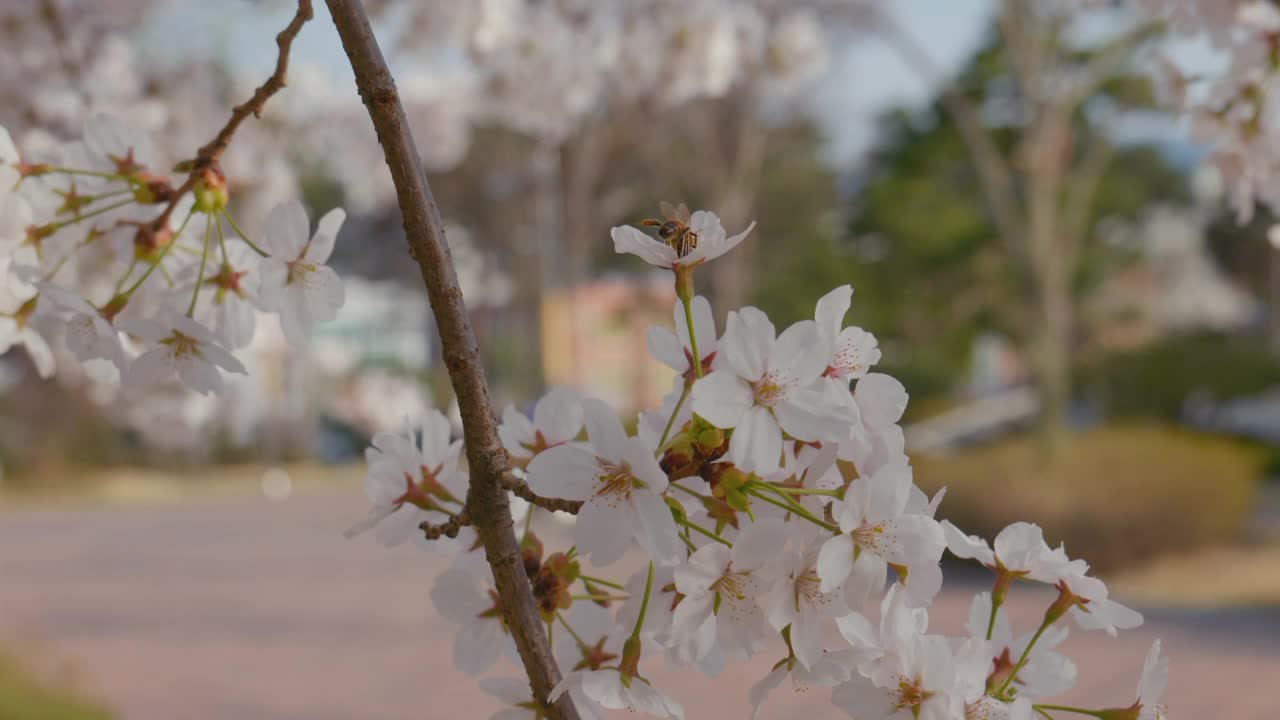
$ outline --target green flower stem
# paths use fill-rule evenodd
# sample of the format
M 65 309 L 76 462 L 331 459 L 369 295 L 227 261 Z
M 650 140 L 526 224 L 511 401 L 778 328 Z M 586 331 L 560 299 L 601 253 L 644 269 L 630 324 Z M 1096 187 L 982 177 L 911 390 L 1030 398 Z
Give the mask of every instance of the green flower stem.
M 153 272 L 158 268 L 170 249 L 177 245 L 178 240 L 194 213 L 194 209 L 189 212 L 177 231 L 174 235 L 171 243 L 162 250 L 160 254 L 156 259 L 138 280 L 123 293 L 126 297 L 131 296 L 138 288 L 142 286 Z
M 625 590 L 625 585 L 593 576 L 583 575 L 579 575 L 580 579 L 593 584 L 620 590 Z
M 575 600 L 596 601 L 620 601 L 628 599 L 631 596 L 621 595 L 595 594 L 582 594 L 578 595 L 572 595 L 571 599 Z
M 998 689 L 995 695 L 1001 698 L 1016 678 L 1018 673 L 1027 661 L 1032 650 L 1044 632 L 1053 624 L 1054 620 L 1047 617 L 1041 624 L 1024 650 L 1009 675 Z M 1069 708 L 1061 707 L 1053 707 L 1045 706 L 1050 709 L 1069 710 Z
M 217 216 L 217 228 L 221 259 L 224 266 L 228 265 L 228 254 L 226 246 L 225 235 L 223 224 L 223 217 L 220 215 Z
M 557 612 L 556 617 L 565 629 L 577 643 L 579 647 L 584 649 L 589 647 L 575 630 L 571 626 L 564 617 L 562 613 Z
M 797 488 L 777 485 L 769 483 L 769 486 L 773 491 L 790 495 L 821 495 L 836 498 L 841 498 L 842 494 L 839 490 L 831 489 L 825 489 Z
M 135 203 L 134 199 L 131 197 L 112 204 L 96 208 L 84 213 L 81 213 L 71 218 L 53 223 L 49 226 L 55 230 L 59 230 L 110 211 Z
M 123 181 L 127 181 L 126 177 L 117 173 L 113 173 L 102 171 L 85 170 L 56 166 L 47 168 L 50 173 L 54 173 L 92 177 Z
M 205 238 L 200 262 L 192 296 L 187 312 L 187 317 L 194 317 L 194 314 L 203 281 L 208 259 L 210 246 L 212 243 L 212 230 L 214 223 L 214 218 L 211 214 L 207 216 Z
M 268 257 L 270 254 L 249 240 L 246 234 L 237 224 L 228 211 L 224 209 L 222 214 L 231 226 L 239 236 L 242 241 L 258 254 L 263 257 Z
M 837 534 L 841 532 L 838 527 L 822 520 L 802 507 L 790 502 L 784 502 L 769 496 L 759 491 L 757 487 L 771 487 L 766 484 L 753 483 L 746 486 L 746 492 L 754 497 L 783 509 L 807 520 L 825 529 Z
M 732 547 L 732 543 L 717 535 L 709 530 L 698 525 L 686 519 L 682 519 L 677 522 L 686 527 L 728 547 Z
M 642 598 L 642 602 L 635 625 L 628 641 L 632 643 L 638 643 L 639 639 L 647 613 L 647 608 L 651 595 L 654 573 L 654 563 L 650 562 L 648 568 L 646 583 Z
M 691 349 L 693 356 L 691 361 L 693 366 L 696 378 L 703 378 L 701 355 L 699 351 L 693 318 L 691 305 L 692 297 L 682 299 L 684 313 L 689 335 Z
M 669 487 L 679 490 L 704 501 L 708 499 L 706 496 L 692 489 L 674 482 L 669 482 Z
M 1052 710 L 1087 715 L 1100 718 L 1104 716 L 1102 712 L 1088 709 L 1066 706 L 1047 704 L 1037 704 L 1032 707 L 1043 714 L 1043 710 Z
M 675 421 L 688 397 L 690 394 L 692 385 L 687 382 L 684 386 L 682 393 L 669 418 L 664 428 L 657 450 L 658 454 L 662 453 L 664 449 Z

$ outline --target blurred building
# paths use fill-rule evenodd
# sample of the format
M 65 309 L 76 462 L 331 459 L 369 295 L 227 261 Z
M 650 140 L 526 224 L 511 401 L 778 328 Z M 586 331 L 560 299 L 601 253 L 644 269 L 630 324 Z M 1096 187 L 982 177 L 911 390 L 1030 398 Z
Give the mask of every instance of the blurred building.
M 618 407 L 634 411 L 659 405 L 663 396 L 672 389 L 674 372 L 652 358 L 647 351 L 647 329 L 656 324 L 671 326 L 676 298 L 669 272 L 640 277 L 607 277 L 572 288 L 549 291 L 544 297 L 542 308 L 543 364 L 548 385 L 569 385 Z

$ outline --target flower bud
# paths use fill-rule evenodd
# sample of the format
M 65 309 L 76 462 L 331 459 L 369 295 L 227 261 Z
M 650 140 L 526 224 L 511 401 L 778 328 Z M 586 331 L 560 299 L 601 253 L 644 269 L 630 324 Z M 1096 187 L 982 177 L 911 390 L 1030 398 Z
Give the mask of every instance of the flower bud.
M 717 428 L 712 427 L 706 429 L 699 433 L 697 441 L 699 448 L 704 455 L 709 454 L 720 447 L 724 443 L 725 437 L 723 431 Z
M 220 171 L 207 167 L 195 184 L 193 190 L 196 211 L 208 214 L 217 214 L 225 209 L 229 201 L 229 196 L 225 178 Z

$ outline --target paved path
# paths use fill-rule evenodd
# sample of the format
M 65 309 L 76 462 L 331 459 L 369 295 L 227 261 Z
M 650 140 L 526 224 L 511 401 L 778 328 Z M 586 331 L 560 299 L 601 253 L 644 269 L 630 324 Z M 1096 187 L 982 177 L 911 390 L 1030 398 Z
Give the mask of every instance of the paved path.
M 484 718 L 498 706 L 450 664 L 451 628 L 431 611 L 427 590 L 442 561 L 410 548 L 384 552 L 368 538 L 344 542 L 339 531 L 365 511 L 356 493 L 298 495 L 280 504 L 252 498 L 181 505 L 105 509 L 75 508 L 0 511 L 0 631 L 10 642 L 31 643 L 80 667 L 90 688 L 131 720 L 416 720 L 438 718 Z M 1207 614 L 1150 612 L 1147 626 L 1114 642 L 1095 634 L 1073 636 L 1067 649 L 1082 668 L 1076 697 L 1116 706 L 1131 702 L 1141 662 L 1152 637 L 1163 636 L 1174 663 L 1168 700 L 1175 718 L 1253 720 L 1274 717 L 1274 695 L 1280 675 L 1280 613 L 1239 611 Z M 745 692 L 729 687 L 735 683 L 749 684 L 768 670 L 763 658 L 709 683 L 654 672 L 685 705 L 690 718 L 746 718 Z M 784 689 L 764 717 L 843 718 L 820 690 L 797 694 Z M 951 627 L 963 617 L 968 598 L 958 593 L 938 599 L 933 627 Z M 1027 605 L 1016 609 L 1031 623 L 1037 610 Z

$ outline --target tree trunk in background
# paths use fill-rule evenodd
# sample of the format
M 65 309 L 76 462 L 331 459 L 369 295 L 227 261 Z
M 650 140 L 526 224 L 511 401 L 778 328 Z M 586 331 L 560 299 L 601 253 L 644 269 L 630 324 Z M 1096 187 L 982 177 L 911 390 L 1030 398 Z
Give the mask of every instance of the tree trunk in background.
M 1069 121 L 1048 107 L 1031 127 L 1022 150 L 1028 170 L 1028 262 L 1035 295 L 1037 325 L 1032 330 L 1030 351 L 1035 377 L 1041 392 L 1041 429 L 1050 452 L 1056 449 L 1066 429 L 1066 417 L 1071 399 L 1072 280 L 1075 266 L 1074 238 L 1065 237 L 1067 226 L 1063 218 L 1062 190 L 1072 151 Z
M 712 210 L 719 215 L 727 233 L 732 235 L 742 231 L 754 219 L 753 212 L 758 193 L 767 140 L 767 130 L 751 112 L 739 111 L 737 135 L 727 169 L 727 183 L 716 192 L 717 204 Z M 711 277 L 711 294 L 714 299 L 713 306 L 721 308 L 725 311 L 738 309 L 750 303 L 755 291 L 756 270 L 759 254 L 759 244 L 766 240 L 757 232 L 753 232 L 738 248 L 717 260 L 716 271 Z M 745 97 L 742 103 L 753 103 L 753 98 Z

